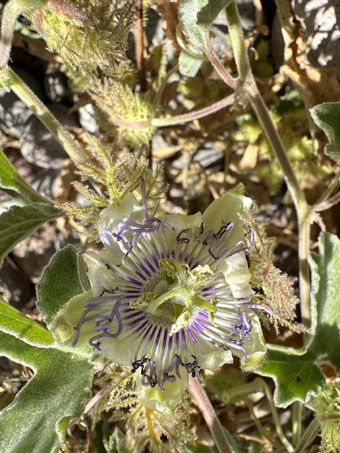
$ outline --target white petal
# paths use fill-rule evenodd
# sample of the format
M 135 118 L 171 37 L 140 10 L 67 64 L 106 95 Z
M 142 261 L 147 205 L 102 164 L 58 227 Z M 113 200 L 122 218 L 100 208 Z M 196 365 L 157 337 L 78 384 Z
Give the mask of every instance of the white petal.
M 244 228 L 242 220 L 240 220 L 240 215 L 246 217 L 247 216 L 253 201 L 251 199 L 240 194 L 240 189 L 236 188 L 234 191 L 230 191 L 214 201 L 206 210 L 203 214 L 203 218 L 205 230 L 212 229 L 215 231 L 219 230 L 222 224 L 222 220 L 228 223 L 230 222 L 234 223 L 234 229 L 232 233 L 226 241 L 226 246 L 230 247 L 240 240 L 244 239 Z
M 256 314 L 251 310 L 246 310 L 247 314 L 247 317 L 251 319 L 253 326 L 253 328 L 250 334 L 250 339 L 245 341 L 243 345 L 247 353 L 247 363 L 244 359 L 244 354 L 241 354 L 241 361 L 242 369 L 249 371 L 254 371 L 259 368 L 262 364 L 265 358 L 266 352 L 267 351 L 260 322 Z M 240 355 L 235 350 L 235 355 Z
M 185 370 L 181 370 L 181 379 L 177 378 L 175 382 L 165 382 L 164 387 L 164 391 L 161 390 L 157 384 L 155 387 L 147 386 L 142 386 L 141 381 L 140 370 L 136 374 L 136 384 L 138 396 L 142 404 L 148 408 L 162 412 L 166 412 L 173 411 L 176 406 L 180 401 L 182 395 L 188 383 L 188 374 Z
M 230 350 L 220 350 L 222 351 L 218 351 L 212 352 L 208 354 L 199 354 L 197 357 L 199 365 L 204 369 L 213 370 L 227 363 L 233 363 L 233 359 L 232 354 Z
M 114 285 L 112 272 L 108 270 L 101 260 L 105 254 L 103 256 L 103 252 L 87 252 L 85 255 L 88 265 L 88 270 L 87 275 L 90 281 L 90 285 L 93 293 L 93 296 L 96 297 L 100 295 L 104 289 L 111 289 Z
M 225 280 L 229 285 L 232 293 L 235 298 L 242 298 L 250 296 L 253 292 L 250 286 L 250 281 L 251 275 L 248 268 L 248 264 L 244 252 L 240 252 L 236 254 L 229 257 L 222 263 L 221 263 L 219 268 L 222 272 L 225 278 Z
M 107 229 L 113 232 L 115 232 L 117 228 L 118 224 L 127 219 L 132 213 L 136 213 L 140 214 L 142 221 L 144 217 L 143 208 L 139 205 L 137 200 L 132 193 L 129 193 L 124 199 L 115 201 L 115 204 L 103 210 L 100 215 L 100 219 L 98 222 L 98 228 L 100 232 L 104 229 Z
M 167 215 L 159 216 L 159 218 L 166 227 L 171 228 L 175 228 L 177 232 L 187 229 L 199 228 L 203 220 L 202 216 L 203 215 L 199 212 L 193 215 L 185 215 L 181 214 Z

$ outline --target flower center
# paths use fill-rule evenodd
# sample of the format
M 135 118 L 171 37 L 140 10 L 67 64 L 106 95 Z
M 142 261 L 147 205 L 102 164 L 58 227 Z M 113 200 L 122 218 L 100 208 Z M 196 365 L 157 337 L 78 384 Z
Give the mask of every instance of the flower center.
M 147 312 L 154 316 L 160 316 L 169 320 L 172 325 L 171 330 L 171 334 L 175 333 L 187 325 L 191 318 L 194 307 L 198 307 L 206 309 L 211 316 L 216 310 L 217 299 L 213 299 L 209 300 L 202 297 L 201 290 L 211 285 L 213 272 L 208 265 L 199 265 L 192 269 L 186 263 L 171 259 L 160 259 L 159 263 L 160 269 L 159 278 L 151 290 L 143 292 L 139 298 L 131 304 L 135 308 L 143 309 Z

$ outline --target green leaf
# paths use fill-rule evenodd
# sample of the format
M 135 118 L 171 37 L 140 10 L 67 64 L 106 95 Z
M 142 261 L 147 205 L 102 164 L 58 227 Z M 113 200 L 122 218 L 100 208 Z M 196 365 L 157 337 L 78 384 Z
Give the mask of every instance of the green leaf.
M 199 2 L 206 5 L 199 9 L 198 16 L 198 25 L 207 32 L 208 32 L 211 26 L 221 11 L 227 7 L 233 0 L 204 0 Z
M 53 256 L 44 271 L 40 282 L 37 287 L 37 305 L 52 333 L 56 327 L 55 320 L 57 316 L 62 310 L 70 299 L 79 294 L 84 293 L 87 289 L 87 284 L 83 260 L 74 246 L 68 245 Z
M 316 356 L 318 360 L 329 360 L 340 372 L 340 276 L 339 272 L 340 266 L 340 241 L 337 236 L 327 233 L 321 233 L 319 239 L 319 255 L 312 253 L 310 263 L 312 270 L 312 305 L 317 321 L 315 335 L 308 349 Z
M 189 77 L 195 77 L 202 64 L 205 61 L 201 58 L 198 58 L 191 55 L 187 52 L 184 50 L 182 50 L 179 57 L 179 70 L 182 75 Z
M 0 89 L 2 90 L 6 90 L 8 93 L 11 89 L 12 83 L 12 79 L 10 74 L 9 73 L 8 67 L 7 65 L 0 68 Z
M 318 361 L 330 361 L 336 369 L 340 371 L 340 283 L 339 275 L 340 263 L 340 240 L 337 236 L 327 233 L 321 233 L 319 240 L 319 247 L 320 255 L 312 254 L 310 258 L 310 264 L 312 271 L 312 288 L 311 295 L 314 336 L 310 338 L 305 351 L 300 351 L 290 348 L 268 345 L 268 352 L 267 361 L 262 367 L 258 374 L 272 377 L 276 384 L 275 401 L 278 406 L 286 406 L 296 400 L 304 401 L 307 397 L 309 392 L 315 392 L 324 382 L 323 376 L 317 365 Z
M 208 447 L 203 445 L 196 442 L 187 442 L 184 446 L 184 451 L 187 453 L 210 453 L 213 451 Z
M 13 403 L 6 407 L 0 414 L 0 453 L 55 453 L 64 440 L 67 425 L 70 419 L 81 415 L 85 404 L 91 396 L 91 387 L 93 372 L 93 365 L 85 358 L 75 352 L 66 352 L 53 347 L 41 348 L 31 345 L 12 335 L 0 331 L 0 355 L 4 355 L 12 360 L 32 368 L 35 372 L 34 376 L 17 395 Z
M 327 155 L 336 161 L 336 163 L 340 165 L 340 103 L 332 102 L 317 105 L 310 109 L 310 113 L 314 121 L 325 133 L 330 143 L 325 147 L 325 154 Z
M 118 427 L 115 427 L 115 429 L 111 436 L 110 435 L 109 444 L 107 450 L 108 453 L 132 453 L 132 450 L 126 447 L 126 441 L 125 436 L 122 432 Z
M 204 35 L 209 32 L 210 27 L 222 9 L 226 7 L 232 0 L 182 0 L 179 11 L 179 22 L 182 29 L 197 45 L 204 45 Z
M 9 189 L 14 191 L 20 195 L 28 201 L 40 203 L 45 203 L 50 204 L 49 200 L 46 199 L 37 192 L 25 182 L 15 169 L 2 151 L 0 151 L 0 189 Z
M 12 335 L 32 345 L 37 345 L 46 346 L 51 345 L 54 341 L 53 336 L 43 327 L 31 319 L 25 316 L 9 305 L 0 299 L 0 330 L 4 332 Z
M 181 52 L 179 60 L 179 67 L 181 74 L 190 77 L 194 77 L 198 71 L 204 59 L 202 48 L 205 42 L 205 36 L 209 31 L 212 24 L 222 9 L 226 7 L 230 2 L 232 0 L 182 0 L 179 10 L 179 20 L 180 26 L 190 40 L 195 43 L 195 47 L 189 47 Z
M 23 206 L 18 206 L 14 205 L 0 215 L 0 268 L 4 258 L 7 254 L 16 244 L 29 235 L 45 222 L 54 217 L 58 212 L 53 206 L 40 203 L 32 203 L 31 205 Z
M 296 400 L 303 402 L 305 401 L 309 392 L 316 392 L 320 386 L 324 384 L 324 378 L 320 370 L 315 364 L 315 360 L 313 354 L 292 348 L 267 344 L 268 351 L 267 360 L 257 373 L 263 376 L 271 377 L 275 382 L 275 387 L 274 398 L 275 404 L 279 407 L 286 407 Z

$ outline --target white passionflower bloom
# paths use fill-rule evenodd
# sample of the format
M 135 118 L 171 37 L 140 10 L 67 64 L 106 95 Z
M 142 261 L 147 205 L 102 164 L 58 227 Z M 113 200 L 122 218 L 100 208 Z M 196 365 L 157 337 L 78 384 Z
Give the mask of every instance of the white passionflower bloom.
M 239 215 L 246 215 L 251 205 L 251 200 L 237 193 L 229 192 L 217 200 L 204 212 L 189 216 L 179 214 L 155 217 L 150 215 L 146 206 L 144 181 L 142 182 L 143 196 L 143 207 L 139 205 L 132 193 L 115 206 L 104 209 L 99 222 L 100 236 L 104 250 L 87 253 L 88 272 L 92 293 L 84 305 L 84 310 L 76 328 L 75 346 L 83 329 L 93 331 L 88 343 L 116 363 L 129 366 L 137 373 L 137 381 L 139 394 L 145 404 L 160 409 L 176 404 L 187 384 L 189 374 L 195 375 L 200 368 L 213 369 L 223 364 L 232 362 L 232 354 L 242 357 L 246 363 L 249 355 L 264 354 L 261 330 L 253 308 L 266 308 L 252 303 L 249 271 L 245 253 L 247 246 L 244 239 L 244 227 Z

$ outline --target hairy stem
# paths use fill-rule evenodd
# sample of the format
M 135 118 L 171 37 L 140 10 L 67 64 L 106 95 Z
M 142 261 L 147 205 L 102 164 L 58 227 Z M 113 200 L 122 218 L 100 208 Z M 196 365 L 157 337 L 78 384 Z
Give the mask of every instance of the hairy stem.
M 178 71 L 179 67 L 179 66 L 177 63 L 166 75 L 162 81 L 154 100 L 154 104 L 157 106 L 159 105 L 165 88 L 167 84 L 170 77 Z
M 139 78 L 140 86 L 142 92 L 146 91 L 146 78 L 145 73 L 144 50 L 144 40 L 143 17 L 143 0 L 136 0 L 137 17 L 134 29 L 134 33 L 136 53 L 136 58 Z
M 300 290 L 301 310 L 303 322 L 310 325 L 310 281 L 308 261 L 309 247 L 309 227 L 311 216 L 311 210 L 308 206 L 303 192 L 300 186 L 290 163 L 285 149 L 265 103 L 258 89 L 253 75 L 251 70 L 243 33 L 235 0 L 226 8 L 226 13 L 230 37 L 233 49 L 235 61 L 239 72 L 239 82 L 243 88 L 253 108 L 271 146 L 280 164 L 285 177 L 286 183 L 294 202 L 297 211 L 299 230 L 299 268 Z M 212 61 L 212 64 L 217 64 Z
M 296 447 L 294 451 L 294 453 L 303 453 L 306 449 L 313 441 L 317 435 L 319 431 L 320 427 L 319 423 L 317 419 L 314 419 L 308 427 L 306 431 L 304 433 L 299 443 Z
M 19 15 L 25 12 L 30 9 L 42 7 L 46 4 L 47 0 L 9 0 L 5 5 L 2 12 L 1 23 L 1 30 L 0 53 L 0 69 L 7 64 L 9 59 L 11 46 L 13 38 L 15 25 L 17 19 Z
M 340 202 L 340 192 L 339 192 L 327 200 L 313 206 L 315 212 L 321 212 L 331 208 L 332 207 L 336 204 Z
M 154 118 L 151 122 L 152 126 L 157 127 L 163 127 L 181 124 L 202 118 L 214 113 L 230 105 L 234 104 L 235 100 L 235 95 L 233 94 L 209 106 L 199 110 L 187 113 L 182 115 L 174 116 L 167 118 Z
M 11 88 L 16 95 L 24 102 L 41 121 L 60 143 L 70 158 L 76 161 L 83 161 L 85 157 L 78 145 L 72 137 L 62 125 L 34 93 L 17 75 L 13 70 L 9 68 L 9 75 L 11 79 Z
M 118 119 L 111 120 L 116 126 L 134 129 L 141 129 L 151 127 L 166 127 L 181 124 L 195 120 L 200 119 L 216 112 L 222 109 L 235 103 L 235 96 L 236 95 L 232 94 L 209 106 L 199 110 L 187 113 L 181 115 L 173 116 L 165 118 L 153 118 L 150 123 L 146 121 L 128 121 L 116 118 Z
M 217 447 L 220 453 L 230 453 L 236 449 L 232 446 L 231 446 L 222 426 L 207 395 L 202 386 L 197 378 L 193 378 L 190 374 L 189 377 L 189 389 L 196 403 L 200 409 L 202 413 L 206 423 L 214 439 Z
M 301 437 L 301 422 L 303 407 L 300 401 L 295 401 L 292 406 L 292 443 L 294 447 L 296 447 Z
M 236 89 L 237 87 L 238 79 L 234 79 L 226 70 L 224 66 L 212 49 L 210 40 L 207 34 L 206 38 L 204 51 L 206 55 L 216 71 L 220 76 L 225 83 L 232 88 Z
M 230 400 L 235 397 L 239 396 L 253 392 L 260 391 L 264 391 L 265 394 L 269 403 L 270 409 L 272 413 L 274 423 L 277 434 L 281 442 L 289 453 L 293 453 L 294 449 L 286 437 L 282 429 L 280 421 L 277 410 L 274 403 L 271 392 L 266 382 L 261 378 L 256 378 L 255 380 L 246 384 L 240 386 L 234 387 L 227 392 L 228 396 Z

